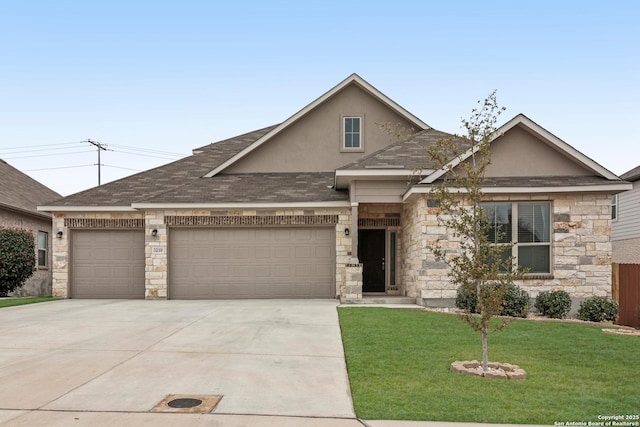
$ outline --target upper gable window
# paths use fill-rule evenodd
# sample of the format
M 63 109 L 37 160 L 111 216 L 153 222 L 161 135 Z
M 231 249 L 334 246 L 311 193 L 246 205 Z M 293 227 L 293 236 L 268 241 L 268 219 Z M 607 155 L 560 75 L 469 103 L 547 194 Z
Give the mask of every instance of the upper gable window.
M 347 150 L 361 151 L 363 146 L 362 143 L 362 121 L 361 117 L 349 116 L 343 118 L 343 142 L 342 149 Z

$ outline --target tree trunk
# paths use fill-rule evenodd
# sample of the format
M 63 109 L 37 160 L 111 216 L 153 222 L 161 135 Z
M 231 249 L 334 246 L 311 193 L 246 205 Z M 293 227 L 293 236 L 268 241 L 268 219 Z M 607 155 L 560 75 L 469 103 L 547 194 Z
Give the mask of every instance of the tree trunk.
M 488 371 L 488 328 L 483 328 L 482 331 L 482 344 L 483 358 L 483 362 L 482 367 L 484 372 Z

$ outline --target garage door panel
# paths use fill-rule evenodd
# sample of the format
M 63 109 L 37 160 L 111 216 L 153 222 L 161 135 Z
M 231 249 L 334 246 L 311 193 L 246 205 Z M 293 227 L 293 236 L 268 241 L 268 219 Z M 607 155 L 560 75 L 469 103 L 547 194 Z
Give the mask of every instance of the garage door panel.
M 333 228 L 290 228 L 171 229 L 169 235 L 169 293 L 171 298 L 197 299 L 203 298 L 291 298 L 333 297 L 335 293 L 335 258 L 335 233 Z M 189 254 L 188 249 L 197 245 L 189 236 L 198 237 L 207 236 L 206 249 L 203 241 L 198 239 L 198 250 L 201 255 Z M 196 278 L 192 273 L 194 269 L 205 272 Z
M 73 230 L 71 237 L 71 297 L 76 298 L 144 298 L 144 232 L 140 230 Z

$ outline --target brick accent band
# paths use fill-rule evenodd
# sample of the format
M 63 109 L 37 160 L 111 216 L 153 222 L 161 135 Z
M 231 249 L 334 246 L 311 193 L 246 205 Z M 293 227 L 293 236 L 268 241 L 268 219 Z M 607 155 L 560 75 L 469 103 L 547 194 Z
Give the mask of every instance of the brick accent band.
M 336 225 L 338 222 L 338 215 L 280 215 L 236 216 L 218 215 L 220 216 L 165 216 L 165 224 L 169 226 L 276 226 L 299 225 Z
M 396 227 L 400 226 L 400 218 L 358 218 L 358 227 Z
M 64 226 L 70 228 L 105 229 L 141 229 L 145 227 L 145 219 L 108 219 L 104 218 L 100 219 L 92 218 L 64 218 Z

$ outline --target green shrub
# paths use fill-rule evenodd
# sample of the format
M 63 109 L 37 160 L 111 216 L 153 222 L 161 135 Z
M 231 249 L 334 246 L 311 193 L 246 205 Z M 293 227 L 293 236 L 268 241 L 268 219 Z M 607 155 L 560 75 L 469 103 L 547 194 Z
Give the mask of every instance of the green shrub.
M 556 290 L 552 291 L 545 291 L 541 292 L 536 299 L 535 308 L 543 315 L 552 318 L 558 318 L 560 319 L 566 317 L 571 308 L 571 299 L 568 293 L 563 290 Z
M 457 291 L 456 299 L 455 304 L 457 308 L 467 311 L 471 313 L 475 313 L 477 308 L 478 298 L 476 292 L 468 289 L 463 286 L 460 286 Z
M 504 305 L 500 314 L 504 316 L 517 317 L 527 317 L 529 310 L 529 297 L 528 293 L 516 285 L 512 283 L 507 288 L 504 295 Z M 456 307 L 475 314 L 477 311 L 478 298 L 476 292 L 462 287 L 458 287 L 456 298 Z
M 602 297 L 596 296 L 588 298 L 581 302 L 578 314 L 579 319 L 587 321 L 601 322 L 604 321 L 615 321 L 618 316 L 619 309 L 616 301 L 606 297 Z
M 18 288 L 33 274 L 35 266 L 35 249 L 33 236 L 29 231 L 22 229 L 12 229 L 0 227 L 0 296 L 5 296 L 10 292 Z
M 527 317 L 529 310 L 530 296 L 525 290 L 512 283 L 508 287 L 504 296 L 504 306 L 501 315 L 513 317 Z

